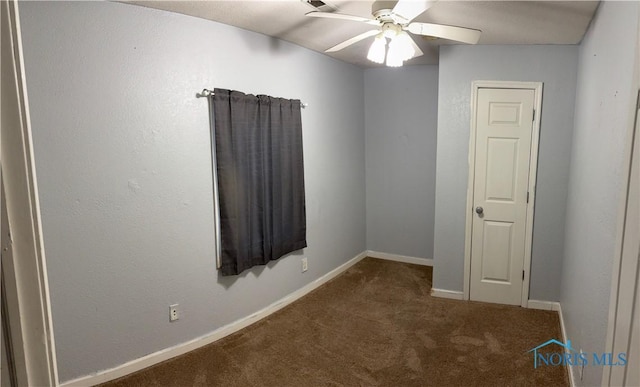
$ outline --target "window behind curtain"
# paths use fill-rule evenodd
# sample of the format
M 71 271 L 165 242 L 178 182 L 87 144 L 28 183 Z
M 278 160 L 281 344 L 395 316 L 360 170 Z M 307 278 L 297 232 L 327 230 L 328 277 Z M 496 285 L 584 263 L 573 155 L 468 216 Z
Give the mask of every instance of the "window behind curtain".
M 306 224 L 302 134 L 300 101 L 277 98 L 262 95 L 256 96 L 223 89 L 215 89 L 213 98 L 214 128 L 215 152 L 219 205 L 221 271 L 223 275 L 236 275 L 253 266 L 266 264 L 296 250 L 306 247 Z

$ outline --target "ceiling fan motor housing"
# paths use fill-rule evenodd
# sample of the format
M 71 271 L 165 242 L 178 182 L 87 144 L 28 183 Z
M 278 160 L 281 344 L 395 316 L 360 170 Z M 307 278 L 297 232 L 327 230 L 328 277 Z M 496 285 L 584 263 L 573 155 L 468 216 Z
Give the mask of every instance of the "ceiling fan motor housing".
M 402 27 L 398 24 L 396 24 L 392 22 L 386 22 L 382 24 L 381 28 L 383 36 L 390 39 L 394 37 L 399 34 L 402 30 Z
M 377 0 L 372 5 L 372 14 L 375 19 L 383 23 L 388 23 L 405 24 L 410 21 L 392 12 L 397 2 L 398 1 Z

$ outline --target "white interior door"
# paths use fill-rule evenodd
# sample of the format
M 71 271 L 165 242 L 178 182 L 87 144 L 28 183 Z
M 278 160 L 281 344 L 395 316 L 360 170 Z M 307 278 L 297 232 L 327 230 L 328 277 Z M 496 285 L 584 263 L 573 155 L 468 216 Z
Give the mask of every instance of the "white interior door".
M 534 113 L 535 91 L 530 89 L 480 88 L 477 92 L 475 112 L 475 152 L 473 194 L 473 215 L 471 237 L 470 299 L 480 301 L 517 305 L 521 305 L 526 234 L 528 193 Z

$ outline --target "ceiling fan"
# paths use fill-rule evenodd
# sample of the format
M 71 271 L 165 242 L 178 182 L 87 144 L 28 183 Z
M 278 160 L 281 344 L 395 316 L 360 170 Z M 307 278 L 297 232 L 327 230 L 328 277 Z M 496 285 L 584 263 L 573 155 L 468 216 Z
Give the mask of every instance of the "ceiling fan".
M 324 51 L 333 52 L 338 51 L 369 37 L 376 36 L 368 52 L 367 59 L 377 63 L 384 63 L 386 55 L 386 65 L 392 67 L 402 66 L 403 62 L 412 58 L 423 55 L 423 53 L 408 33 L 436 38 L 441 38 L 471 44 L 476 44 L 480 37 L 481 31 L 475 29 L 438 24 L 415 22 L 410 22 L 431 7 L 437 0 L 411 0 L 385 1 L 377 0 L 372 5 L 372 12 L 373 20 L 357 16 L 338 13 L 312 11 L 305 16 L 347 20 L 365 23 L 379 27 L 355 36 Z M 387 39 L 391 41 L 387 52 Z

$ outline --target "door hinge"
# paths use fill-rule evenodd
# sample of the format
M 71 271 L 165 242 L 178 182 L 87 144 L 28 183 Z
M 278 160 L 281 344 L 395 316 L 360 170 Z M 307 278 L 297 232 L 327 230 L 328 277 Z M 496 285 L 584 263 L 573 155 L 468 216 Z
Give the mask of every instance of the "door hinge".
M 526 199 L 526 203 L 529 203 L 529 199 L 530 195 L 529 194 L 529 190 L 527 193 Z
M 524 282 L 525 276 L 525 272 L 523 269 L 522 274 L 522 279 Z
M 532 121 L 535 121 L 536 114 L 536 110 L 534 108 L 533 113 Z

